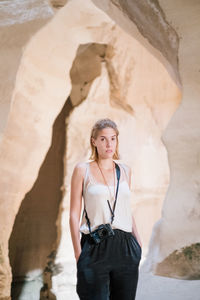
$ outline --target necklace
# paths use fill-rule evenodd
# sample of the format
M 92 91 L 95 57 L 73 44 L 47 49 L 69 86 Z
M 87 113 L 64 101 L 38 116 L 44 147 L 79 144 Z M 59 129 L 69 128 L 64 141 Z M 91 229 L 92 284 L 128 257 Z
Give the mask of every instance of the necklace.
M 97 160 L 97 164 L 100 170 L 105 183 L 106 183 L 107 186 L 110 194 L 110 198 L 111 202 L 114 201 L 115 193 L 115 174 L 114 167 L 115 165 L 113 161 L 113 169 L 114 183 L 114 195 L 112 196 L 109 186 L 107 183 L 107 182 L 101 169 Z

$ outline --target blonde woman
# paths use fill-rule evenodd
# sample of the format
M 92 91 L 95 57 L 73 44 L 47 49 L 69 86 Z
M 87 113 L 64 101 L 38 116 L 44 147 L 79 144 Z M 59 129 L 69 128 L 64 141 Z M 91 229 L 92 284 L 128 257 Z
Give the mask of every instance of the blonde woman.
M 135 300 L 138 278 L 138 271 L 142 253 L 141 242 L 134 219 L 131 213 L 131 171 L 130 167 L 123 163 L 114 162 L 119 159 L 118 148 L 118 138 L 119 132 L 116 123 L 109 119 L 100 119 L 94 125 L 91 131 L 90 143 L 92 152 L 90 162 L 78 163 L 75 167 L 72 175 L 71 182 L 70 215 L 70 227 L 71 235 L 77 267 L 77 277 L 76 292 L 81 300 Z

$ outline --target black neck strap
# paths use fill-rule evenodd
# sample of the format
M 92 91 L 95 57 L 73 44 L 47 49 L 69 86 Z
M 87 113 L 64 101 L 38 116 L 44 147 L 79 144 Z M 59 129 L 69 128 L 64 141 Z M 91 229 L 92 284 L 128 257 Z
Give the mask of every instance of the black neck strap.
M 117 186 L 116 190 L 115 199 L 113 207 L 113 209 L 111 208 L 109 200 L 107 200 L 108 204 L 111 214 L 111 223 L 112 225 L 115 216 L 114 213 L 116 205 L 118 192 L 119 187 L 120 173 L 120 169 L 117 163 L 115 162 L 114 161 L 116 170 L 117 178 Z M 85 206 L 85 201 L 84 203 L 84 208 L 85 216 L 89 230 L 90 234 L 91 233 L 90 220 L 89 220 Z

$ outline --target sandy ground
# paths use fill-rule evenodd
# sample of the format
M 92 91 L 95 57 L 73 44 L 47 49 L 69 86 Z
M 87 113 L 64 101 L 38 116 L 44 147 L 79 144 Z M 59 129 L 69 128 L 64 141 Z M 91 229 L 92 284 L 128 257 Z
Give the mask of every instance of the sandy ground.
M 146 273 L 143 267 L 141 265 L 140 272 L 136 300 L 170 300 L 200 300 L 200 280 L 183 280 L 168 278 L 166 277 L 156 276 L 150 273 Z
M 157 276 L 145 271 L 145 259 L 143 258 L 140 264 L 139 277 L 136 300 L 200 300 L 200 280 L 182 280 L 169 278 L 165 277 Z M 75 261 L 70 261 L 65 264 L 63 272 L 58 275 L 54 279 L 54 284 L 56 295 L 58 300 L 79 300 L 79 299 L 76 293 L 76 266 Z M 40 300 L 40 289 L 43 283 L 40 277 L 38 279 L 30 282 L 26 282 L 26 284 L 22 286 L 18 285 L 15 290 L 15 299 L 22 300 Z M 126 300 L 125 298 L 120 300 Z
M 164 277 L 156 276 L 151 273 L 146 271 L 145 262 L 144 256 L 140 264 L 139 277 L 136 300 L 194 300 L 200 300 L 200 280 L 182 280 Z M 61 291 L 62 287 L 60 286 L 57 300 L 77 300 L 79 299 L 77 295 L 75 290 L 76 278 L 76 267 L 73 262 L 70 267 L 68 266 L 68 276 L 66 273 L 68 280 L 68 284 L 63 287 L 63 292 Z M 74 273 L 72 277 L 70 277 L 70 273 Z M 69 283 L 69 278 L 71 279 Z M 121 300 L 126 300 L 125 298 Z

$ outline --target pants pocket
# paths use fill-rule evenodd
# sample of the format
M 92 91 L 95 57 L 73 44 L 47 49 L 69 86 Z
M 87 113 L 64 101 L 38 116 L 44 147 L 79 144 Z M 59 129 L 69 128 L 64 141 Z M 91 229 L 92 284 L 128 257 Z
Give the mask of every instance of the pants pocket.
M 130 236 L 130 240 L 132 251 L 132 255 L 135 262 L 138 263 L 140 262 L 142 253 L 142 249 L 138 242 L 136 238 L 131 234 Z
M 85 239 L 83 240 L 82 238 L 81 243 L 81 248 L 82 246 L 81 251 L 81 252 L 77 261 L 76 263 L 77 267 L 81 261 L 87 253 L 89 249 L 88 241 Z
M 82 249 L 78 259 L 76 263 L 78 265 L 79 262 L 81 258 L 83 253 L 83 249 Z
M 139 243 L 136 238 L 132 233 L 131 235 L 132 237 L 137 244 L 141 252 L 142 252 L 142 249 Z

